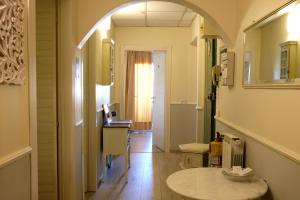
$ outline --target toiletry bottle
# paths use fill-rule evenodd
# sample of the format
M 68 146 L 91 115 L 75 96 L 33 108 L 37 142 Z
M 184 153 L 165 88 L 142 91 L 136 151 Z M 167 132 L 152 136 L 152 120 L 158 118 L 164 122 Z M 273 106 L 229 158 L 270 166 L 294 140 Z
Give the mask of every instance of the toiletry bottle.
M 210 159 L 211 167 L 221 167 L 222 161 L 222 140 L 221 136 L 219 132 L 217 132 L 217 136 L 214 141 L 210 142 Z

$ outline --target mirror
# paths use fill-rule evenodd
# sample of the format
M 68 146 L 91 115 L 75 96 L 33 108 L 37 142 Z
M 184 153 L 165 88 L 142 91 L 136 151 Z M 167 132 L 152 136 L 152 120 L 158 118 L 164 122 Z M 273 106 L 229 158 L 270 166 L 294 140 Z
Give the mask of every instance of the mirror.
M 245 35 L 244 42 L 244 65 L 243 86 L 249 86 L 300 86 L 300 47 L 300 5 L 299 1 L 293 1 L 270 14 L 248 28 L 244 31 Z

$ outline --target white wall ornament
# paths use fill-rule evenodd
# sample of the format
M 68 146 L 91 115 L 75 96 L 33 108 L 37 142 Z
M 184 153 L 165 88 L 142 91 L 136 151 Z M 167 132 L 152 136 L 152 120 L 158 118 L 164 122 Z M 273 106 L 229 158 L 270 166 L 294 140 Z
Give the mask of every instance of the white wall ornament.
M 19 85 L 24 82 L 24 74 L 23 76 L 24 68 L 24 12 L 25 6 L 23 0 L 0 0 L 0 84 L 12 84 Z

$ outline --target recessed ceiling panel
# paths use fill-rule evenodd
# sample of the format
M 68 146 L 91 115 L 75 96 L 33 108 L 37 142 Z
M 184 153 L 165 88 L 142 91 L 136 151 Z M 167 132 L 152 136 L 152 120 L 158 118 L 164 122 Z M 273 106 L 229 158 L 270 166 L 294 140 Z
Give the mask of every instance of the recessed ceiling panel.
M 180 21 L 179 25 L 177 26 L 184 27 L 190 27 L 192 23 L 193 22 L 189 20 L 187 21 L 182 21 L 184 20 Z
M 133 19 L 129 20 L 120 19 L 116 20 L 113 20 L 113 21 L 115 25 L 115 26 L 120 27 L 145 27 L 145 19 Z
M 150 20 L 162 20 L 160 21 L 168 20 L 166 21 L 171 20 L 180 20 L 181 17 L 183 13 L 181 12 L 147 12 L 147 18 Z
M 176 20 L 148 20 L 147 23 L 148 26 L 155 27 L 177 27 L 178 23 L 178 21 Z
M 194 20 L 194 19 L 196 15 L 196 13 L 192 12 L 186 12 L 183 17 L 182 19 L 183 21 Z
M 128 26 L 126 25 L 135 26 L 145 26 L 145 14 L 137 13 L 130 13 L 132 14 L 124 15 L 114 15 L 112 16 L 112 20 L 116 26 Z M 133 24 L 136 23 L 136 25 Z
M 134 12 L 144 12 L 146 9 L 146 3 L 142 2 L 144 3 L 137 3 L 121 8 L 117 11 L 116 12 L 115 14 L 130 14 Z
M 190 26 L 196 15 L 196 13 L 189 9 L 185 7 L 178 4 L 167 2 L 155 1 L 145 2 L 144 2 L 131 5 L 120 9 L 116 13 L 112 15 L 112 19 L 116 26 L 154 26 L 163 27 L 163 26 L 170 27 L 185 26 Z M 147 25 L 146 22 L 146 18 L 147 20 Z
M 112 19 L 130 19 L 141 18 L 145 18 L 145 14 L 143 13 L 137 12 L 133 12 L 129 14 L 117 14 L 112 16 Z
M 168 2 L 154 1 L 149 1 L 151 2 L 147 2 L 147 10 L 150 11 L 177 11 L 181 12 L 185 10 L 185 7 L 178 4 Z

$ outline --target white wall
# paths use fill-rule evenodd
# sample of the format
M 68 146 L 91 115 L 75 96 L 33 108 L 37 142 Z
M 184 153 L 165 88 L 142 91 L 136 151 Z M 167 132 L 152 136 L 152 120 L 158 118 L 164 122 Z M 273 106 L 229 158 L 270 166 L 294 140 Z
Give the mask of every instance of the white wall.
M 121 61 L 121 49 L 127 47 L 151 48 L 171 48 L 171 102 L 196 103 L 196 48 L 190 45 L 191 39 L 191 28 L 180 28 L 146 27 L 115 27 L 116 57 L 116 80 L 115 84 L 116 90 L 114 94 L 114 102 L 122 102 L 122 88 L 124 88 L 122 76 L 121 72 L 123 67 Z
M 250 0 L 239 4 L 246 9 L 239 32 L 234 50 L 236 52 L 235 83 L 234 87 L 220 87 L 218 90 L 218 101 L 219 119 L 225 120 L 226 124 L 229 124 L 242 130 L 243 134 L 247 135 L 254 140 L 271 149 L 273 153 L 278 153 L 285 156 L 290 159 L 289 162 L 283 159 L 279 162 L 287 168 L 290 166 L 290 161 L 298 170 L 300 166 L 300 147 L 299 143 L 300 139 L 299 129 L 300 107 L 299 98 L 300 100 L 300 91 L 293 89 L 246 89 L 242 87 L 243 67 L 243 30 L 251 24 L 253 20 L 257 20 L 287 2 L 283 0 L 277 1 L 267 0 L 263 1 L 255 0 Z M 267 166 L 271 168 L 276 167 L 275 162 L 264 160 L 254 159 L 250 162 L 260 162 L 259 167 Z M 266 152 L 260 152 L 262 148 L 257 148 L 250 143 L 247 146 L 248 151 L 253 151 L 254 154 L 262 154 Z M 276 173 L 272 173 L 273 184 L 279 185 L 283 183 L 280 178 Z M 274 199 L 292 199 L 290 198 L 280 198 L 283 191 L 276 191 L 280 193 L 274 195 Z M 289 182 L 284 182 L 284 185 L 288 188 L 293 185 L 293 179 Z M 286 171 L 283 173 L 293 174 L 298 173 L 291 168 L 291 171 Z M 268 169 L 263 169 L 267 173 Z M 297 190 L 293 190 L 294 195 Z
M 115 93 L 113 95 L 114 102 L 120 102 L 121 112 L 124 110 L 125 89 L 124 82 L 124 72 L 125 64 L 120 62 L 125 62 L 123 51 L 130 48 L 143 50 L 150 49 L 157 50 L 166 49 L 170 49 L 171 52 L 168 52 L 169 60 L 169 68 L 170 86 L 165 90 L 170 92 L 170 134 L 172 144 L 171 149 L 173 150 L 177 149 L 177 145 L 180 144 L 180 140 L 184 135 L 186 139 L 181 140 L 181 142 L 195 142 L 196 126 L 195 120 L 196 116 L 195 110 L 197 99 L 197 68 L 196 47 L 191 45 L 192 31 L 190 27 L 183 27 L 179 28 L 173 27 L 168 28 L 164 27 L 115 27 L 116 57 L 116 72 Z M 178 125 L 178 120 L 182 118 L 181 113 L 175 111 L 179 103 L 182 107 L 186 107 L 187 116 L 189 116 L 190 122 L 181 120 L 180 123 L 182 129 L 187 131 L 183 133 L 176 128 L 176 122 Z M 191 107 L 195 109 L 190 109 Z
M 267 14 L 271 10 L 280 6 L 285 1 L 279 1 L 275 3 L 272 1 L 264 1 L 263 5 L 260 1 L 253 0 L 251 5 L 243 21 L 243 24 L 239 32 L 237 42 L 235 47 L 236 57 L 235 80 L 235 86 L 232 88 L 224 87 L 220 87 L 219 92 L 220 95 L 219 102 L 220 117 L 225 119 L 244 128 L 253 132 L 259 136 L 264 138 L 276 144 L 278 144 L 296 153 L 300 154 L 300 147 L 298 143 L 300 137 L 298 124 L 300 105 L 299 100 L 300 94 L 297 90 L 287 89 L 278 89 L 274 90 L 268 89 L 255 89 L 251 90 L 242 88 L 243 50 L 243 28 L 250 25 L 252 21 Z
M 255 173 L 264 179 L 267 183 L 269 188 L 267 194 L 261 200 L 293 200 L 300 199 L 299 187 L 300 183 L 300 168 L 299 164 L 288 158 L 278 153 L 264 144 L 248 136 L 247 136 L 229 125 L 225 124 L 221 122 L 217 121 L 216 126 L 216 130 L 222 133 L 231 133 L 236 135 L 240 137 L 245 140 L 246 146 L 246 165 L 254 170 Z

